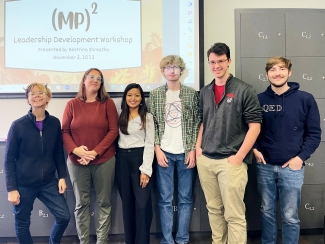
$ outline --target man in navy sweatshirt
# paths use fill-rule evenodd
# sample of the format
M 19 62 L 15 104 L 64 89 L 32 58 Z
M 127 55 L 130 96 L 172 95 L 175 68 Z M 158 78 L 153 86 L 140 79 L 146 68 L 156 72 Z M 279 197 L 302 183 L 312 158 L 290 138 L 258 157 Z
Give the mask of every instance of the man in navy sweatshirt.
M 257 171 L 258 189 L 261 196 L 262 232 L 262 243 L 265 244 L 277 243 L 277 200 L 279 199 L 281 203 L 280 207 L 282 219 L 282 242 L 288 244 L 297 244 L 299 239 L 300 223 L 298 216 L 298 209 L 300 204 L 301 194 L 301 190 L 304 178 L 304 163 L 317 148 L 321 139 L 320 117 L 317 104 L 313 96 L 307 92 L 299 91 L 299 84 L 295 82 L 287 82 L 292 72 L 292 65 L 290 60 L 282 57 L 272 57 L 266 64 L 266 74 L 270 84 L 266 91 L 258 95 L 259 100 L 263 111 L 263 121 L 260 134 L 253 150 L 257 163 Z

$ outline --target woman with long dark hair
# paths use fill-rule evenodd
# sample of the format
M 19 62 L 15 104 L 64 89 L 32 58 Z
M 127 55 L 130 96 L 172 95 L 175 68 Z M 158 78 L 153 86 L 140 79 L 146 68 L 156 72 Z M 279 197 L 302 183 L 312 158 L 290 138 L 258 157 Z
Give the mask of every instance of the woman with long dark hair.
M 150 244 L 150 229 L 152 218 L 151 185 L 152 165 L 154 154 L 154 124 L 152 115 L 148 113 L 143 91 L 140 85 L 135 83 L 130 83 L 125 89 L 123 94 L 121 107 L 122 111 L 118 119 L 119 131 L 118 149 L 116 156 L 116 179 L 118 188 L 122 201 L 123 218 L 126 244 Z
M 89 244 L 90 212 L 90 207 L 91 187 L 94 186 L 98 205 L 98 215 L 96 227 L 97 244 L 103 244 L 107 242 L 108 231 L 110 227 L 111 211 L 111 195 L 114 181 L 115 167 L 115 159 L 116 147 L 114 142 L 118 134 L 118 116 L 116 106 L 105 89 L 103 74 L 99 69 L 92 68 L 87 70 L 81 80 L 78 93 L 76 97 L 68 102 L 64 111 L 62 123 L 63 142 L 68 155 L 67 164 L 76 200 L 75 211 L 76 226 L 80 243 L 85 244 Z

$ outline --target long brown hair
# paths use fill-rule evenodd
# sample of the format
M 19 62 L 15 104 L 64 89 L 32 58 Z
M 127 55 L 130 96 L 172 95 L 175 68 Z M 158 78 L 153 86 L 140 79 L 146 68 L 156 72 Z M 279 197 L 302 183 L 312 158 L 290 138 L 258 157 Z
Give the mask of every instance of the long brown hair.
M 100 87 L 97 94 L 96 100 L 102 103 L 106 102 L 110 97 L 108 93 L 106 91 L 104 84 L 104 78 L 102 73 L 99 69 L 95 68 L 89 68 L 84 74 L 79 85 L 79 90 L 76 96 L 78 98 L 83 101 L 85 101 L 87 100 L 86 93 L 85 89 L 84 82 L 85 79 L 90 72 L 94 70 L 99 72 L 102 81 L 100 85 Z
M 145 129 L 146 127 L 146 115 L 148 110 L 145 101 L 144 93 L 140 85 L 136 83 L 131 83 L 125 88 L 122 99 L 121 106 L 122 111 L 119 117 L 118 122 L 119 128 L 122 133 L 126 135 L 129 135 L 128 131 L 127 131 L 129 119 L 129 107 L 126 102 L 126 96 L 129 90 L 135 88 L 139 90 L 141 95 L 141 99 L 142 99 L 139 106 L 138 112 L 141 119 L 141 123 L 142 125 L 141 130 Z

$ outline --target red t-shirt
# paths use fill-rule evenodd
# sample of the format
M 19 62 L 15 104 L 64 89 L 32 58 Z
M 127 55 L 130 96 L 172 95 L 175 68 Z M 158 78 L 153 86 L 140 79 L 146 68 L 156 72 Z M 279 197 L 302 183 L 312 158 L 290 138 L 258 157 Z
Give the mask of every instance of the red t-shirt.
M 223 96 L 225 87 L 224 85 L 222 86 L 217 86 L 215 83 L 214 88 L 215 100 L 216 104 L 219 104 Z

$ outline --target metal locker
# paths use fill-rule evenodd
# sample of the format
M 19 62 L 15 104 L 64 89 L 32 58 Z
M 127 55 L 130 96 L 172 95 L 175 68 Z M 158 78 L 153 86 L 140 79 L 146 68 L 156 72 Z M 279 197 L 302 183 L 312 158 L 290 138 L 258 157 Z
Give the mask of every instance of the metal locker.
M 321 120 L 320 122 L 322 131 L 321 140 L 321 141 L 325 141 L 325 99 L 316 99 L 317 105 L 318 103 L 318 107 L 320 114 L 320 120 Z
M 247 172 L 248 174 L 248 180 L 247 185 L 257 185 L 257 181 L 256 166 L 256 161 L 254 155 L 253 157 L 253 162 L 251 164 L 247 164 L 248 168 Z
M 325 69 L 324 71 L 325 63 L 325 57 L 288 57 L 292 62 L 292 74 L 288 81 L 294 81 L 300 83 L 300 90 L 309 92 L 316 98 L 325 98 Z
M 3 158 L 1 159 L 0 160 L 0 192 L 3 191 L 7 191 L 5 177 L 4 166 L 4 162 Z
M 305 171 L 304 184 L 306 185 L 321 184 L 325 184 L 325 179 L 324 175 L 325 169 L 325 159 L 324 155 L 325 149 L 325 142 L 321 142 L 319 147 L 318 148 L 305 163 L 306 163 L 305 167 Z
M 286 56 L 309 57 L 314 57 L 325 56 L 325 18 L 323 10 L 309 10 L 305 9 L 301 11 L 297 10 L 294 12 L 285 12 L 286 32 Z
M 15 232 L 15 228 L 13 210 L 13 206 L 12 204 L 8 202 L 8 193 L 5 191 L 0 191 L 0 227 L 1 225 L 0 232 L 0 236 L 3 237 L 14 237 L 16 236 Z
M 122 206 L 122 202 L 116 186 L 115 184 L 114 186 L 111 199 L 112 210 L 111 211 L 111 225 L 110 229 L 109 234 L 123 234 L 124 232 L 123 219 Z
M 324 183 L 319 185 L 304 185 L 302 189 L 301 205 L 299 209 L 299 218 L 301 222 L 301 229 L 324 228 L 324 215 L 325 193 L 325 187 Z
M 3 191 L 7 191 L 6 186 L 5 178 L 4 165 L 4 159 L 5 149 L 6 143 L 4 142 L 0 142 L 0 192 Z
M 200 231 L 200 198 L 205 197 L 200 195 L 200 187 L 194 187 L 193 192 L 193 205 L 192 210 L 191 221 L 189 229 L 189 231 L 195 232 L 193 231 Z
M 260 194 L 259 196 L 257 185 L 247 185 L 246 188 L 244 199 L 246 210 L 247 230 L 260 230 L 262 226 L 261 222 L 261 218 L 260 207 L 261 207 Z
M 211 228 L 209 223 L 208 212 L 206 205 L 206 201 L 205 198 L 204 193 L 201 187 L 199 188 L 200 196 L 200 224 L 201 226 L 200 231 L 211 231 Z
M 241 60 L 242 74 L 241 78 L 244 82 L 249 84 L 252 85 L 257 94 L 264 92 L 269 85 L 270 84 L 266 76 L 265 67 L 266 63 L 269 58 L 270 57 L 266 57 L 264 58 L 242 58 Z
M 153 233 L 161 232 L 161 227 L 159 213 L 159 209 L 158 205 L 159 195 L 157 188 L 152 188 L 151 194 L 152 200 L 153 215 L 150 232 Z
M 284 13 L 277 12 L 275 13 L 240 13 L 240 21 L 241 53 L 241 57 L 268 57 L 276 55 L 285 55 L 285 30 Z
M 303 208 L 300 209 L 302 223 L 301 228 L 324 228 L 323 219 L 324 213 L 315 211 L 324 208 L 323 191 L 324 185 L 316 185 L 319 184 L 324 184 L 325 178 L 321 176 L 325 166 L 324 156 L 325 122 L 325 74 L 324 70 L 325 62 L 325 11 L 321 9 L 235 9 L 236 63 L 236 76 L 245 82 L 253 86 L 257 93 L 261 93 L 270 85 L 266 78 L 265 65 L 269 58 L 275 56 L 283 56 L 292 60 L 292 68 L 293 72 L 289 80 L 300 83 L 300 90 L 309 92 L 315 97 L 320 111 L 322 134 L 322 143 L 316 152 L 306 161 L 305 176 L 305 184 L 303 188 L 303 200 L 310 198 L 310 204 L 302 203 Z M 255 202 L 249 203 L 252 201 L 261 200 L 256 188 L 255 196 L 253 189 L 256 182 L 256 176 L 254 165 L 250 165 L 248 169 L 249 179 L 245 196 L 247 216 L 248 229 L 260 229 L 256 218 L 252 219 L 258 212 L 260 217 L 259 206 L 254 207 Z M 278 38 L 274 35 L 279 27 Z M 271 43 L 265 36 L 273 38 Z M 277 220 L 281 229 L 281 218 Z M 315 195 L 308 196 L 304 192 Z M 316 195 L 322 199 L 315 199 Z M 309 207 L 312 203 L 315 206 Z M 277 215 L 280 217 L 280 210 Z

